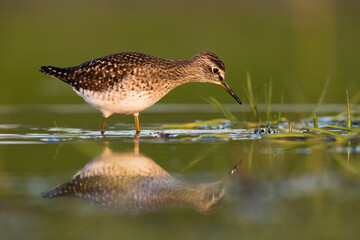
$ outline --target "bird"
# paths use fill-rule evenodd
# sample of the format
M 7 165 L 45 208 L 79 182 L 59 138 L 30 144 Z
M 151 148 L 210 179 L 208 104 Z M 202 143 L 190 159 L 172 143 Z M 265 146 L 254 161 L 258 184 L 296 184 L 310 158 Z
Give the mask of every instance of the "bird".
M 214 83 L 223 87 L 241 105 L 241 101 L 231 88 L 225 81 L 225 65 L 219 56 L 212 52 L 208 51 L 203 51 L 188 59 L 184 60 L 170 60 L 157 57 L 142 53 L 134 52 L 125 52 L 114 54 L 88 61 L 77 66 L 63 68 L 51 66 L 41 66 L 40 71 L 41 72 L 61 80 L 73 87 L 74 91 L 92 106 L 104 114 L 100 132 L 104 136 L 106 119 L 113 114 L 133 114 L 135 119 L 136 133 L 140 133 L 139 114 L 140 112 L 150 107 L 176 87 L 189 82 L 203 82 Z
M 174 177 L 150 158 L 138 152 L 134 149 L 134 153 L 130 152 L 114 152 L 109 147 L 105 147 L 102 153 L 90 161 L 67 182 L 43 192 L 41 197 L 46 198 L 68 197 L 80 199 L 92 205 L 108 209 L 123 214 L 139 214 L 157 210 L 167 207 L 175 206 L 191 208 L 200 213 L 205 214 L 211 214 L 217 211 L 223 204 L 226 191 L 225 184 L 229 179 L 237 171 L 238 165 L 229 172 L 227 176 L 221 180 L 207 183 L 198 183 L 194 184 L 188 183 Z

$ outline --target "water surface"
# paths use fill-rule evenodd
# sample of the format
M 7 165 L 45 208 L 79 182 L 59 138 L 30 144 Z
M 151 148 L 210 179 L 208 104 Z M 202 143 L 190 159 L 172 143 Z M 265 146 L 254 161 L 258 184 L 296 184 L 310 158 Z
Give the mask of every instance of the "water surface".
M 219 113 L 150 112 L 140 115 L 142 130 L 140 139 L 134 141 L 134 125 L 132 116 L 112 116 L 107 123 L 107 136 L 104 141 L 98 132 L 102 120 L 99 113 L 83 111 L 67 113 L 54 106 L 53 111 L 42 111 L 40 106 L 30 112 L 25 109 L 12 112 L 2 112 L 0 122 L 0 232 L 3 239 L 167 239 L 242 239 L 356 239 L 359 233 L 360 193 L 360 146 L 357 141 L 348 145 L 328 143 L 321 141 L 318 147 L 303 141 L 284 141 L 267 138 L 251 129 L 227 126 L 189 130 L 181 129 L 161 129 L 162 124 L 175 124 L 221 117 Z M 54 187 L 71 182 L 59 191 Z M 198 138 L 205 134 L 218 134 L 213 137 Z

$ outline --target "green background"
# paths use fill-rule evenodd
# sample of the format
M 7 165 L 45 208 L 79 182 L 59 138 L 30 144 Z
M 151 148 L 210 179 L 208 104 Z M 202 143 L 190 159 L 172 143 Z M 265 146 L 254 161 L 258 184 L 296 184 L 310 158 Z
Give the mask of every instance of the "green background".
M 207 50 L 217 53 L 226 64 L 226 80 L 244 102 L 248 102 L 245 96 L 244 88 L 247 71 L 252 76 L 254 91 L 258 93 L 260 103 L 264 93 L 264 85 L 272 78 L 273 90 L 273 102 L 280 102 L 281 91 L 284 91 L 285 103 L 312 103 L 317 101 L 327 78 L 331 74 L 331 80 L 325 102 L 332 103 L 345 103 L 345 90 L 348 89 L 350 96 L 356 95 L 360 81 L 359 65 L 360 61 L 360 1 L 327 0 L 307 1 L 288 0 L 222 1 L 205 0 L 197 1 L 167 1 L 163 0 L 151 1 L 117 1 L 113 0 L 97 1 L 67 1 L 20 0 L 16 1 L 0 1 L 0 63 L 1 81 L 0 104 L 30 104 L 57 103 L 66 104 L 84 102 L 66 84 L 37 72 L 41 65 L 53 65 L 61 67 L 73 66 L 92 59 L 119 52 L 130 51 L 142 52 L 169 59 L 188 59 L 200 51 Z M 202 97 L 214 96 L 222 102 L 234 103 L 233 99 L 222 89 L 215 85 L 209 84 L 194 83 L 177 88 L 160 102 L 183 103 L 203 102 Z
M 24 0 L 0 1 L 0 235 L 1 239 L 117 239 L 359 239 L 360 186 L 359 141 L 344 142 L 330 137 L 322 140 L 310 137 L 304 140 L 294 139 L 283 141 L 261 139 L 252 129 L 245 130 L 233 141 L 181 141 L 181 137 L 157 138 L 164 123 L 184 123 L 221 117 L 221 113 L 167 113 L 149 112 L 140 116 L 141 128 L 140 153 L 146 155 L 172 175 L 183 181 L 195 183 L 216 181 L 223 178 L 237 162 L 241 162 L 238 173 L 228 187 L 224 205 L 215 215 L 203 216 L 188 208 L 168 208 L 137 216 L 120 215 L 69 198 L 41 199 L 40 192 L 65 182 L 101 152 L 102 146 L 100 135 L 101 116 L 99 112 L 77 112 L 66 106 L 15 106 L 25 104 L 66 104 L 85 103 L 67 84 L 38 72 L 41 65 L 71 66 L 109 54 L 126 51 L 138 51 L 169 59 L 186 59 L 203 50 L 215 51 L 226 64 L 226 80 L 244 102 L 249 103 L 245 96 L 246 72 L 251 74 L 255 95 L 263 102 L 265 85 L 272 79 L 273 92 L 272 103 L 279 103 L 283 91 L 285 103 L 313 103 L 318 100 L 326 80 L 331 74 L 331 80 L 324 102 L 345 104 L 345 89 L 355 103 L 360 97 L 360 0 L 247 0 L 233 1 L 193 0 L 173 1 L 169 0 L 141 1 L 90 0 L 86 1 Z M 222 88 L 213 84 L 191 83 L 174 90 L 160 101 L 170 103 L 204 103 L 203 97 L 213 96 L 223 103 L 237 103 Z M 130 116 L 119 116 L 108 119 L 106 127 L 107 141 L 115 152 L 133 151 L 134 119 Z M 282 113 L 291 121 L 304 113 L 294 104 L 296 114 Z M 235 113 L 241 122 L 249 117 Z M 205 130 L 212 133 L 222 130 Z M 171 135 L 175 130 L 165 130 Z M 285 125 L 278 129 L 285 131 Z

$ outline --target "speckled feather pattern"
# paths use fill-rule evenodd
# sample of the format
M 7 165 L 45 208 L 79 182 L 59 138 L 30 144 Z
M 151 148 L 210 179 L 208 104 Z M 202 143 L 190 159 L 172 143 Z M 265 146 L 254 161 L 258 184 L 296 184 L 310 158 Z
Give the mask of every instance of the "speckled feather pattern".
M 184 61 L 180 61 L 168 60 L 140 53 L 127 52 L 127 53 L 114 54 L 93 60 L 74 67 L 64 68 L 58 68 L 49 66 L 46 73 L 58 78 L 74 87 L 78 92 L 82 89 L 97 92 L 107 91 L 112 88 L 119 88 L 123 89 L 125 84 L 131 86 L 126 90 L 153 90 L 157 83 L 159 83 L 159 79 L 176 80 L 182 76 L 181 66 L 187 63 Z
M 204 55 L 209 60 L 224 70 L 225 66 L 221 60 L 216 54 L 209 52 L 200 53 L 202 57 L 199 54 L 190 59 L 184 60 L 169 60 L 156 57 L 145 54 L 132 52 L 127 52 L 123 53 L 115 54 L 93 60 L 74 67 L 62 68 L 47 66 L 42 67 L 40 71 L 57 78 L 67 83 L 73 87 L 77 94 L 90 104 L 101 111 L 106 118 L 114 113 L 128 114 L 137 113 L 149 107 L 155 103 L 174 88 L 187 82 L 194 81 L 200 81 L 202 78 L 202 73 L 197 64 L 202 62 Z

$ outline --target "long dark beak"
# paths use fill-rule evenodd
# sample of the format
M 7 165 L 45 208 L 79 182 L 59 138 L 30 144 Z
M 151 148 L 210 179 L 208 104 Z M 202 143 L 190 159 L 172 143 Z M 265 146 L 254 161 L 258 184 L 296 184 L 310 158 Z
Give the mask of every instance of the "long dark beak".
M 242 103 L 241 101 L 230 87 L 225 81 L 221 81 L 220 84 L 224 89 L 225 87 L 225 89 L 239 104 L 243 104 Z

